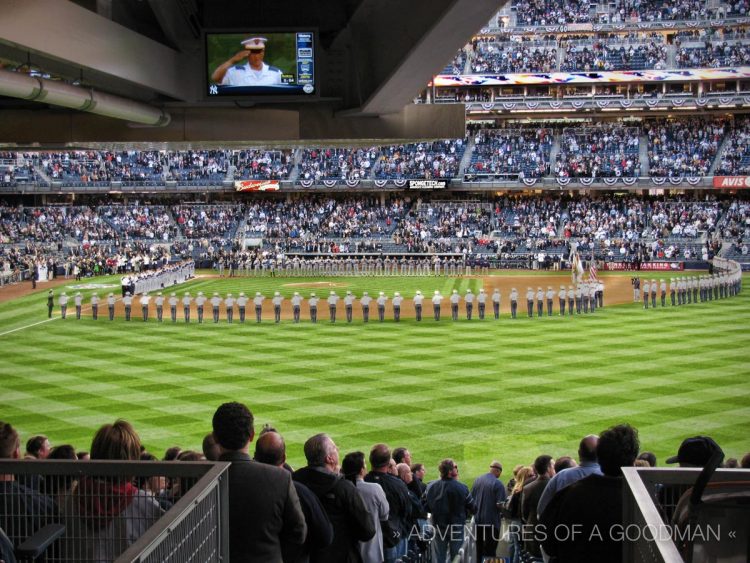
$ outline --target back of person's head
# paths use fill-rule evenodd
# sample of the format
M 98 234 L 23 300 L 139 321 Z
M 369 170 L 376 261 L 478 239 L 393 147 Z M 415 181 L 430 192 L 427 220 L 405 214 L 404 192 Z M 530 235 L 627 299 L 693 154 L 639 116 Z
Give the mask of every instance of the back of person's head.
M 640 459 L 635 460 L 634 466 L 637 467 L 649 468 L 651 467 L 647 460 L 638 458 Z
M 83 460 L 85 461 L 90 460 L 90 453 L 87 451 L 78 451 L 76 454 L 78 460 Z
M 405 461 L 405 457 L 408 450 L 406 447 L 396 447 L 392 453 L 392 457 L 397 464 L 403 463 Z
M 454 460 L 450 458 L 446 458 L 441 461 L 438 467 L 439 473 L 441 478 L 444 479 L 449 478 L 455 466 Z
M 380 469 L 389 466 L 391 459 L 391 452 L 386 444 L 381 443 L 373 446 L 370 451 L 369 456 L 369 460 L 370 464 L 373 469 Z
M 574 467 L 577 465 L 574 459 L 570 456 L 561 456 L 555 460 L 554 466 L 555 474 L 566 469 Z
M 306 441 L 304 445 L 304 453 L 309 466 L 314 467 L 321 467 L 326 465 L 326 459 L 330 452 L 330 439 L 328 435 L 324 433 L 320 433 L 313 436 Z
M 19 457 L 20 439 L 18 434 L 11 424 L 0 421 L 0 459 L 11 459 Z
M 359 450 L 354 452 L 351 452 L 345 455 L 342 461 L 341 468 L 341 472 L 345 477 L 347 479 L 354 482 L 360 474 L 365 465 L 365 454 Z
M 192 450 L 186 450 L 181 452 L 179 456 L 177 457 L 177 461 L 204 461 L 205 459 L 202 453 Z
M 216 439 L 212 432 L 206 435 L 203 440 L 202 445 L 202 449 L 203 453 L 207 460 L 212 461 L 218 461 L 219 457 L 221 454 L 221 448 L 216 441 Z
M 139 459 L 141 461 L 158 461 L 157 457 L 154 455 L 148 452 L 142 452 Z
M 642 460 L 647 462 L 650 467 L 657 467 L 657 459 L 654 453 L 649 451 L 641 452 L 637 459 Z
M 74 447 L 68 444 L 64 444 L 55 447 L 51 449 L 49 455 L 47 459 L 54 460 L 77 460 L 78 458 Z
M 746 469 L 750 469 L 750 452 L 746 454 L 745 454 L 741 460 L 740 465 L 741 468 Z
M 621 476 L 621 467 L 633 466 L 639 452 L 638 431 L 628 424 L 622 424 L 611 427 L 600 434 L 597 450 L 597 456 L 603 474 L 609 476 Z
M 139 460 L 141 452 L 141 446 L 140 439 L 138 435 L 131 424 L 125 420 L 119 419 L 113 424 L 105 424 L 96 433 L 92 442 L 91 451 L 91 459 L 96 460 Z
M 254 436 L 254 419 L 250 410 L 243 404 L 236 402 L 228 402 L 219 406 L 214 415 L 212 421 L 213 434 L 218 444 L 224 449 L 234 451 L 243 449 L 251 441 Z
M 280 466 L 286 461 L 285 447 L 285 443 L 281 435 L 273 431 L 269 431 L 262 434 L 257 440 L 255 446 L 254 458 L 256 462 L 274 466 Z
M 46 443 L 48 446 L 48 437 L 44 435 L 38 435 L 30 438 L 29 439 L 26 444 L 26 452 L 34 457 L 39 458 L 42 453 Z
M 178 446 L 169 447 L 165 452 L 164 456 L 163 461 L 175 461 L 182 451 L 182 449 Z
M 737 459 L 735 458 L 729 458 L 724 462 L 723 467 L 726 468 L 739 468 L 739 463 Z
M 516 493 L 522 491 L 523 488 L 527 481 L 534 475 L 534 469 L 530 466 L 522 466 L 518 471 L 516 475 L 516 482 L 512 492 Z
M 536 475 L 540 477 L 548 473 L 549 469 L 552 464 L 552 456 L 544 454 L 537 457 L 534 462 L 534 468 Z
M 598 436 L 594 435 L 589 435 L 584 437 L 579 444 L 578 452 L 579 460 L 582 462 L 596 462 L 597 460 L 596 448 L 598 443 Z
M 413 478 L 409 465 L 405 463 L 399 463 L 396 467 L 397 474 L 399 478 L 407 484 L 411 482 Z

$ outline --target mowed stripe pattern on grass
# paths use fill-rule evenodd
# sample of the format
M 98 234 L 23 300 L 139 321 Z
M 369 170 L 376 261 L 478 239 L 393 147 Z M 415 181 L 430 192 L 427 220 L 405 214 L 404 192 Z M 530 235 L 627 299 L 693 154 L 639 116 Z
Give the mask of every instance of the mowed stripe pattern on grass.
M 637 304 L 605 308 L 590 316 L 517 320 L 443 321 L 329 324 L 323 308 L 319 324 L 165 324 L 83 319 L 56 320 L 0 337 L 3 354 L 0 372 L 1 418 L 18 426 L 24 440 L 33 433 L 47 433 L 55 444 L 68 442 L 86 450 L 97 426 L 121 416 L 133 422 L 149 449 L 157 454 L 174 444 L 199 449 L 217 404 L 231 399 L 246 402 L 256 415 L 256 424 L 271 423 L 285 435 L 291 464 L 303 465 L 302 444 L 313 432 L 330 432 L 344 453 L 357 449 L 367 451 L 377 441 L 409 446 L 415 460 L 426 462 L 433 478 L 440 458 L 452 457 L 461 463 L 462 478 L 469 480 L 485 471 L 491 458 L 500 458 L 507 468 L 532 461 L 537 454 L 574 455 L 580 437 L 626 420 L 639 429 L 643 448 L 655 451 L 661 461 L 674 454 L 684 436 L 702 433 L 715 437 L 729 455 L 740 456 L 750 449 L 750 383 L 748 379 L 750 299 L 747 292 L 731 300 L 645 311 Z M 348 282 L 354 290 L 381 288 L 386 292 L 440 289 L 446 294 L 453 288 L 478 290 L 477 280 L 431 279 L 433 286 L 420 279 L 386 278 Z M 46 314 L 38 296 L 0 305 L 0 330 L 42 320 Z M 190 291 L 237 291 L 247 287 L 245 280 L 213 279 L 190 283 Z M 275 278 L 253 284 L 268 295 L 274 288 L 304 280 Z

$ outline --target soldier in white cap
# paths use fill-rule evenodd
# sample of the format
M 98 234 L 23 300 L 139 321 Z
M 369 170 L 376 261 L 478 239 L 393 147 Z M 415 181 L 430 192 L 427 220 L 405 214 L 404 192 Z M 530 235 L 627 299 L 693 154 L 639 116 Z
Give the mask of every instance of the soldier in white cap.
M 109 293 L 107 297 L 108 314 L 110 322 L 111 321 L 113 321 L 114 317 L 115 305 L 116 297 L 115 299 L 114 293 Z
M 300 311 L 301 303 L 303 299 L 298 292 L 294 292 L 294 293 L 291 299 L 291 302 L 293 310 L 293 317 L 294 323 L 300 323 Z
M 312 323 L 317 323 L 317 307 L 319 299 L 314 292 L 311 292 L 309 300 L 308 299 L 310 314 L 310 318 Z
M 558 292 L 559 308 L 559 316 L 565 316 L 566 298 L 567 298 L 565 285 L 561 285 Z
M 275 323 L 279 324 L 281 313 L 281 305 L 284 299 L 281 295 L 279 291 L 276 291 L 272 299 L 272 303 L 274 308 L 274 313 Z
M 475 297 L 471 289 L 467 288 L 466 296 L 464 297 L 466 305 L 466 316 L 467 320 L 471 320 L 473 312 L 473 305 Z
M 664 307 L 666 306 L 666 302 L 667 286 L 666 280 L 662 278 L 660 281 L 660 292 L 661 306 Z
M 537 308 L 537 316 L 542 317 L 543 315 L 545 294 L 541 286 L 539 286 L 536 294 Z
M 584 294 L 582 284 L 578 283 L 575 289 L 575 295 L 576 313 L 580 315 L 582 313 L 583 297 Z
M 651 291 L 651 302 L 652 308 L 656 308 L 656 299 L 658 287 L 655 279 L 653 279 L 652 278 L 650 287 Z
M 98 320 L 98 308 L 100 300 L 97 293 L 95 292 L 91 294 L 90 300 L 92 311 L 92 316 L 93 320 Z
M 394 320 L 399 323 L 400 319 L 400 315 L 401 305 L 403 301 L 403 297 L 401 296 L 399 292 L 395 292 L 392 300 L 394 316 Z
M 699 286 L 697 277 L 693 276 L 694 277 L 691 277 L 693 293 L 693 302 L 696 303 L 698 302 Z
M 190 306 L 192 301 L 192 297 L 191 297 L 189 292 L 185 292 L 182 299 L 184 318 L 184 323 L 190 323 Z
M 76 292 L 74 296 L 74 304 L 76 312 L 76 320 L 80 320 L 81 316 L 82 302 L 82 296 L 80 292 Z
M 267 38 L 263 37 L 252 37 L 241 41 L 242 49 L 215 69 L 211 77 L 214 83 L 229 86 L 267 86 L 280 85 L 282 81 L 282 71 L 276 67 L 270 66 L 264 62 L 265 51 Z
M 227 322 L 230 324 L 233 323 L 233 315 L 234 305 L 236 300 L 231 293 L 228 293 L 224 301 Z
M 369 320 L 369 310 L 372 299 L 367 291 L 364 291 L 361 299 L 360 300 L 361 306 L 362 308 L 363 320 L 366 324 Z
M 141 306 L 142 310 L 142 314 L 143 322 L 147 322 L 148 318 L 149 303 L 151 298 L 145 291 L 141 296 L 140 301 Z
M 130 322 L 131 314 L 131 310 L 133 298 L 128 290 L 122 300 L 125 308 L 125 320 Z
M 581 296 L 583 308 L 583 311 L 586 315 L 589 311 L 589 300 L 590 298 L 589 287 L 587 283 L 581 283 Z
M 199 291 L 195 299 L 197 310 L 198 323 L 200 324 L 203 322 L 204 314 L 204 306 L 207 300 L 203 292 Z
M 461 298 L 456 289 L 453 289 L 451 295 L 449 299 L 451 307 L 451 316 L 453 321 L 458 321 L 458 315 L 459 303 Z
M 573 285 L 569 285 L 567 290 L 568 306 L 568 315 L 571 316 L 574 314 L 575 292 Z
M 528 287 L 526 296 L 527 302 L 527 313 L 529 318 L 533 318 L 534 304 L 534 291 L 532 287 Z
M 253 300 L 254 304 L 256 319 L 256 323 L 260 323 L 262 316 L 262 304 L 265 298 L 260 292 L 256 292 L 255 296 Z
M 175 323 L 176 321 L 177 309 L 178 299 L 176 293 L 172 292 L 169 297 L 168 301 L 170 308 L 170 313 L 172 322 Z
M 478 311 L 478 315 L 480 320 L 484 320 L 485 316 L 485 312 L 487 297 L 485 291 L 482 287 L 477 297 Z
M 381 291 L 376 301 L 378 308 L 378 313 L 379 321 L 382 322 L 384 321 L 385 313 L 385 305 L 388 299 L 388 297 Z
M 518 292 L 514 286 L 509 294 L 511 313 L 513 319 L 517 318 L 518 294 Z
M 643 288 L 643 299 L 644 309 L 648 309 L 649 304 L 649 300 L 650 286 L 649 280 L 644 278 Z
M 432 300 L 433 305 L 434 321 L 440 321 L 441 306 L 442 296 L 438 290 L 435 290 Z
M 413 300 L 415 310 L 416 320 L 421 323 L 422 317 L 422 312 L 424 297 L 421 291 L 417 290 Z
M 222 298 L 219 296 L 218 292 L 214 292 L 214 293 L 210 301 L 212 306 L 213 320 L 214 323 L 219 323 L 219 318 L 220 306 L 222 302 Z
M 353 304 L 356 298 L 351 291 L 347 291 L 344 300 L 345 310 L 347 323 L 351 323 L 353 314 Z
M 329 308 L 329 319 L 331 323 L 335 323 L 336 319 L 337 303 L 338 303 L 339 297 L 334 290 L 331 290 L 327 301 Z
M 240 292 L 240 293 L 236 301 L 238 308 L 239 313 L 240 323 L 245 323 L 246 306 L 248 302 L 248 299 L 244 292 Z
M 555 294 L 554 290 L 553 290 L 552 286 L 548 286 L 548 289 L 546 293 L 547 315 L 552 317 L 553 311 L 553 302 Z
M 493 306 L 493 312 L 495 320 L 499 319 L 501 302 L 501 296 L 499 288 L 495 288 L 491 297 Z
M 155 303 L 158 323 L 163 321 L 163 307 L 165 299 L 162 292 L 158 292 L 155 301 Z

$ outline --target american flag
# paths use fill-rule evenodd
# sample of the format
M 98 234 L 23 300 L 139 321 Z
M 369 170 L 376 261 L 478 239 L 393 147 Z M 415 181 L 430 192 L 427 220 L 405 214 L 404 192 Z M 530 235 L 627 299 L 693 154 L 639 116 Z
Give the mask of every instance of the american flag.
M 589 272 L 589 279 L 593 281 L 597 282 L 599 281 L 597 275 L 597 269 L 595 263 L 592 261 L 590 265 Z

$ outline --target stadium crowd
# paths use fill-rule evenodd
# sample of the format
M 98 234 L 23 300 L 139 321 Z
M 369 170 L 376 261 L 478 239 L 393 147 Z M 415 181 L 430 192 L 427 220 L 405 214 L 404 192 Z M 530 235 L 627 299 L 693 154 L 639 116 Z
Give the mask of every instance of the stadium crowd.
M 445 456 L 436 467 L 427 467 L 406 447 L 376 443 L 368 452 L 354 451 L 344 454 L 329 434 L 317 433 L 303 443 L 305 466 L 296 469 L 287 464 L 287 445 L 280 431 L 266 423 L 256 434 L 255 416 L 243 403 L 231 402 L 218 406 L 200 449 L 168 448 L 161 459 L 169 464 L 204 460 L 229 462 L 229 548 L 233 560 L 330 562 L 350 560 L 371 563 L 419 560 L 428 549 L 434 561 L 452 560 L 464 544 L 468 519 L 474 518 L 470 530 L 478 558 L 495 557 L 501 540 L 513 563 L 541 557 L 542 551 L 562 561 L 620 561 L 624 542 L 611 534 L 563 536 L 542 531 L 562 526 L 608 529 L 629 524 L 623 520 L 624 487 L 623 466 L 656 467 L 657 459 L 653 452 L 642 451 L 637 430 L 628 424 L 618 424 L 568 445 L 571 454 L 557 457 L 545 453 L 514 467 L 506 484 L 500 479 L 505 470 L 498 458 L 486 460 L 487 471 L 475 477 L 471 489 L 459 479 L 458 461 Z M 70 444 L 53 445 L 47 434 L 29 435 L 23 452 L 20 433 L 9 422 L 0 422 L 0 460 L 20 460 L 15 474 L 7 474 L 0 489 L 0 527 L 14 543 L 53 519 L 62 521 L 70 532 L 60 542 L 59 553 L 111 561 L 138 538 L 188 491 L 196 480 L 139 476 L 160 457 L 148 452 L 131 423 L 121 419 L 99 428 L 85 452 Z M 103 475 L 44 477 L 33 472 L 33 462 L 46 459 L 82 463 L 89 460 L 134 461 L 133 476 L 124 482 Z M 709 436 L 686 437 L 666 463 L 699 468 L 725 456 L 720 446 Z M 654 500 L 667 527 L 683 527 L 686 515 L 679 510 L 682 489 L 660 493 Z M 750 469 L 750 452 L 740 459 L 726 459 L 723 466 Z M 98 503 L 83 498 L 111 502 L 105 514 Z M 509 537 L 501 539 L 503 525 L 511 531 Z M 116 530 L 129 529 L 125 542 Z
M 549 174 L 549 159 L 552 142 L 552 132 L 546 128 L 530 129 L 504 129 L 482 128 L 474 133 L 474 148 L 469 165 L 464 172 L 464 180 L 471 181 L 501 177 L 538 178 Z
M 720 146 L 728 129 L 727 120 L 719 118 L 710 120 L 695 118 L 683 118 L 677 121 L 659 120 L 650 121 L 644 126 L 648 142 L 648 150 L 651 176 L 666 177 L 704 176 L 708 174 Z
M 371 147 L 367 149 L 359 148 L 350 149 L 346 148 L 303 148 L 298 165 L 300 173 L 299 179 L 312 180 L 318 182 L 325 179 L 335 179 L 348 180 L 369 178 L 371 168 L 377 157 L 378 151 L 377 147 Z
M 631 177 L 640 175 L 639 149 L 640 143 L 640 129 L 613 124 L 607 124 L 594 128 L 565 129 L 563 133 L 560 152 L 557 156 L 554 172 L 557 177 Z

